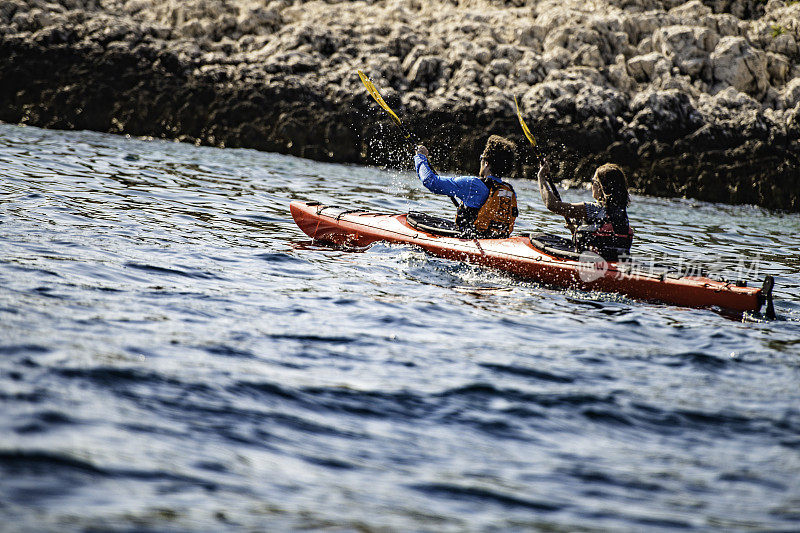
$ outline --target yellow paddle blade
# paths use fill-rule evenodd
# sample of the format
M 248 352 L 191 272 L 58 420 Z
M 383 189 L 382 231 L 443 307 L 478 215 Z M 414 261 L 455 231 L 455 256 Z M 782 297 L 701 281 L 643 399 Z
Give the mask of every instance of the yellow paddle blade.
M 523 131 L 525 135 L 532 145 L 532 146 L 536 147 L 536 143 L 535 139 L 530 131 L 521 114 L 517 101 L 515 94 L 514 96 L 514 100 L 516 108 L 517 115 Z
M 392 118 L 396 123 L 402 127 L 401 121 L 398 117 L 383 99 L 369 78 L 360 70 L 357 70 L 358 74 L 362 82 L 367 89 L 369 93 L 376 101 Z
M 542 159 L 539 149 L 533 136 L 524 120 L 519 109 L 518 103 L 515 94 L 514 96 L 514 100 L 519 121 L 525 135 L 530 142 L 534 150 L 534 154 L 540 162 Z M 551 189 L 557 200 L 561 202 L 561 196 L 551 178 L 549 176 L 547 179 Z M 570 223 L 570 219 L 566 218 L 567 222 Z

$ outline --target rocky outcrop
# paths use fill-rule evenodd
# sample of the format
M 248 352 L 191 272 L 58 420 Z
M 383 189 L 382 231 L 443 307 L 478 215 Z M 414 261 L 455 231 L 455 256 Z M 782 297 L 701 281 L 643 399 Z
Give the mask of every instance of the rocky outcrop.
M 378 0 L 353 2 L 224 0 L 0 0 L 0 120 L 56 128 L 75 128 L 171 138 L 221 146 L 244 146 L 324 160 L 400 166 L 408 164 L 401 139 L 362 87 L 355 69 L 365 70 L 403 120 L 430 145 L 439 169 L 475 171 L 476 155 L 490 133 L 506 134 L 520 142 L 520 175 L 532 176 L 534 163 L 515 117 L 514 94 L 544 151 L 556 164 L 558 175 L 576 183 L 589 178 L 596 164 L 611 160 L 626 167 L 633 187 L 648 194 L 682 196 L 800 211 L 800 2 L 741 0 L 615 0 L 588 2 L 581 0 Z

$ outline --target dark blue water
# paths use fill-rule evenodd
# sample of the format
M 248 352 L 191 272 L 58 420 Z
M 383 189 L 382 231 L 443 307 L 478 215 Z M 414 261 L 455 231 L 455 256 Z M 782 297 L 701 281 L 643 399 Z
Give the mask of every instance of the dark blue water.
M 359 254 L 312 245 L 291 220 L 287 202 L 299 198 L 386 211 L 450 211 L 447 201 L 424 192 L 412 174 L 326 164 L 246 150 L 216 149 L 90 133 L 67 133 L 0 125 L 0 528 L 4 531 L 162 531 L 287 530 L 374 531 L 797 530 L 800 516 L 800 217 L 743 207 L 637 197 L 630 210 L 640 256 L 702 258 L 731 271 L 741 262 L 753 278 L 775 274 L 778 321 L 638 302 L 615 296 L 553 289 L 428 256 L 410 247 L 376 245 Z M 532 182 L 514 182 L 521 200 L 520 230 L 561 230 L 558 218 L 545 213 Z M 573 201 L 589 198 L 586 191 L 567 191 Z

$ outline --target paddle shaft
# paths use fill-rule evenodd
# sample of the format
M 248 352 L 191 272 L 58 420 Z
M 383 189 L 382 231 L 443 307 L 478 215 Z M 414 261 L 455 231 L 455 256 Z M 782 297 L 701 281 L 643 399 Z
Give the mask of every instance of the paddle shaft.
M 410 146 L 412 154 L 416 152 L 416 146 L 421 145 L 421 141 L 418 136 L 411 132 L 403 125 L 401 120 L 397 114 L 393 111 L 383 99 L 370 79 L 360 70 L 358 70 L 359 77 L 369 93 L 378 104 L 382 108 L 387 112 L 392 119 L 393 123 L 399 128 L 404 138 L 406 144 Z M 458 202 L 453 196 L 449 196 L 456 208 L 461 208 Z
M 516 97 L 514 94 L 514 100 L 518 119 L 524 134 L 531 144 L 536 160 L 541 166 L 543 159 L 535 139 L 529 128 L 525 122 L 520 111 Z M 548 174 L 546 180 L 557 201 L 562 202 L 561 196 L 553 181 L 551 176 Z M 569 227 L 570 226 L 575 226 L 575 224 L 569 217 L 564 217 Z

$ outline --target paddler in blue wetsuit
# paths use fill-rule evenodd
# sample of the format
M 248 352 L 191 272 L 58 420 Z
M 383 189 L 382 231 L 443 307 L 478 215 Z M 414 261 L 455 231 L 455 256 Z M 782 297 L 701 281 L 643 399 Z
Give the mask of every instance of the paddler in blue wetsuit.
M 479 176 L 441 177 L 432 170 L 428 160 L 428 150 L 422 145 L 417 147 L 414 163 L 417 174 L 426 188 L 435 193 L 449 196 L 461 200 L 455 220 L 466 236 L 482 238 L 504 238 L 510 236 L 518 213 L 516 195 L 511 185 L 501 180 L 499 176 L 508 176 L 514 168 L 516 144 L 498 135 L 491 135 L 480 158 Z
M 547 162 L 543 162 L 538 173 L 539 188 L 544 205 L 549 211 L 563 216 L 572 223 L 567 226 L 573 233 L 573 241 L 578 252 L 591 251 L 610 261 L 616 261 L 628 255 L 631 247 L 634 232 L 630 226 L 627 211 L 630 197 L 627 188 L 627 181 L 623 170 L 617 165 L 608 163 L 600 166 L 594 173 L 591 184 L 593 197 L 597 203 L 571 203 L 560 201 L 551 190 L 549 181 L 550 169 Z

